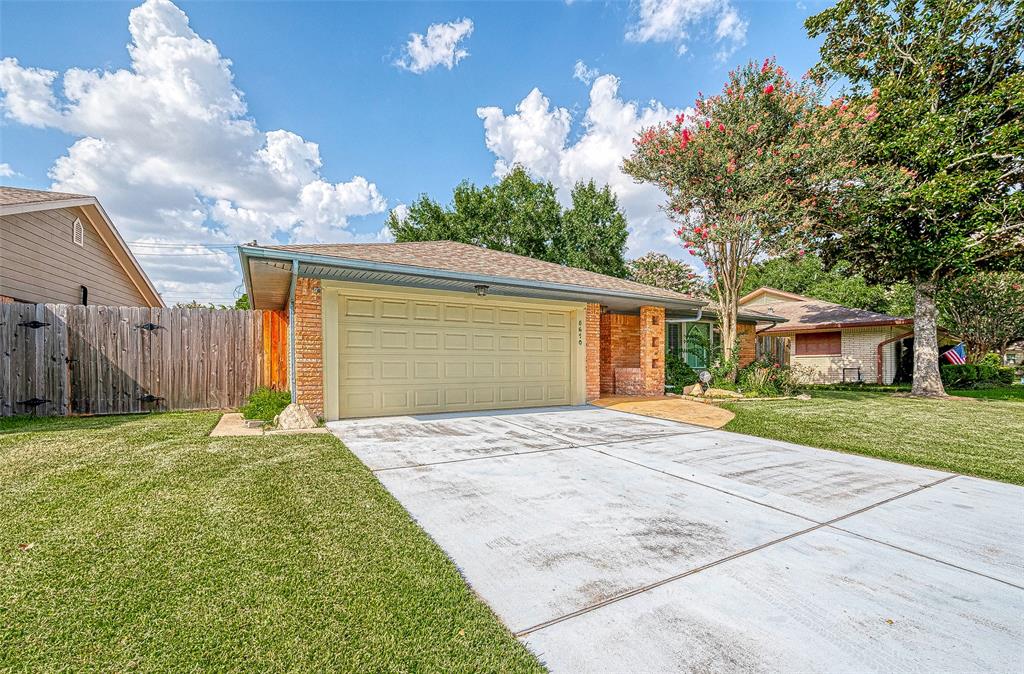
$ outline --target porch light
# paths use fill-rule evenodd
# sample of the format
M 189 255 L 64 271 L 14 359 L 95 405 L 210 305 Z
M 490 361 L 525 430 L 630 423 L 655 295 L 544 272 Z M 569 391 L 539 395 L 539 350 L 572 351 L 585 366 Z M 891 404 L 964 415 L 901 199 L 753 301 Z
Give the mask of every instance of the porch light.
M 478 284 L 473 286 L 476 291 L 478 296 L 485 297 L 490 286 L 483 284 Z

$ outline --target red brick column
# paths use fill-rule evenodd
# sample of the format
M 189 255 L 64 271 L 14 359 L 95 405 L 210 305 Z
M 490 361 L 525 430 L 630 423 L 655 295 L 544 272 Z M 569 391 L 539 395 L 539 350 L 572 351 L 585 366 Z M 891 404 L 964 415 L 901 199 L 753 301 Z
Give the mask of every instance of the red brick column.
M 751 324 L 737 324 L 738 345 L 738 366 L 742 368 L 751 363 L 756 359 L 756 333 L 755 326 Z
M 299 278 L 296 285 L 295 306 L 295 332 L 296 388 L 297 402 L 306 406 L 313 415 L 322 417 L 324 413 L 324 403 L 322 306 L 320 281 L 316 279 Z
M 585 315 L 585 360 L 586 382 L 586 398 L 588 402 L 599 398 L 601 394 L 601 308 L 599 304 L 587 304 Z
M 664 367 L 665 337 L 665 311 L 663 307 L 642 306 L 640 310 L 640 367 L 642 375 L 644 394 L 650 396 L 659 396 L 664 395 L 665 372 Z

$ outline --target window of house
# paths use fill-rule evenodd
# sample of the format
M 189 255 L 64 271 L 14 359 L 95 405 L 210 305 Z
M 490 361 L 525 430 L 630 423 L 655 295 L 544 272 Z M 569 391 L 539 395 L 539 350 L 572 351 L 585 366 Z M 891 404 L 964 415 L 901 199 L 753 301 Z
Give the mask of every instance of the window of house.
M 796 356 L 812 356 L 841 355 L 841 332 L 820 332 L 818 333 L 811 333 L 797 334 L 796 339 Z
M 80 219 L 76 218 L 73 223 L 73 242 L 79 246 L 84 246 L 84 229 Z

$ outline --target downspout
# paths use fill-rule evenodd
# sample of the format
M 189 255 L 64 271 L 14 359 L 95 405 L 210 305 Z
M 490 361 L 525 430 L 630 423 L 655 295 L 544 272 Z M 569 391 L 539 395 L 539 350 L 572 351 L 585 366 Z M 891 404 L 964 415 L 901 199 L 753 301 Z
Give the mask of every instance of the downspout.
M 291 401 L 294 405 L 297 401 L 296 378 L 295 330 L 295 297 L 299 265 L 298 259 L 292 259 L 292 269 L 289 293 L 289 336 L 288 340 L 289 348 L 289 383 L 291 394 Z

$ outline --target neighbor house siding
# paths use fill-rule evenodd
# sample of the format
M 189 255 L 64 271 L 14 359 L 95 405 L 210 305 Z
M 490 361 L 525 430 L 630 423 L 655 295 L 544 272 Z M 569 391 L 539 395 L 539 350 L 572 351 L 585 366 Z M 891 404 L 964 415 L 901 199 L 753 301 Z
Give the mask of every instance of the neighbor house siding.
M 841 331 L 841 353 L 837 355 L 817 356 L 798 356 L 796 352 L 797 339 L 791 340 L 791 363 L 797 368 L 802 378 L 809 383 L 822 384 L 839 383 L 843 381 L 843 368 L 859 368 L 861 381 L 874 384 L 877 380 L 877 362 L 878 346 L 884 341 L 908 331 L 902 326 L 885 327 L 848 328 Z M 883 346 L 883 380 L 890 384 L 895 371 L 894 358 L 894 350 L 890 346 Z
M 81 304 L 81 286 L 88 287 L 88 303 L 92 305 L 131 306 L 145 306 L 149 305 L 82 212 L 78 208 L 48 210 L 0 216 L 0 294 L 26 303 L 56 303 Z M 84 238 L 82 247 L 73 242 L 73 223 L 77 217 L 82 223 Z

